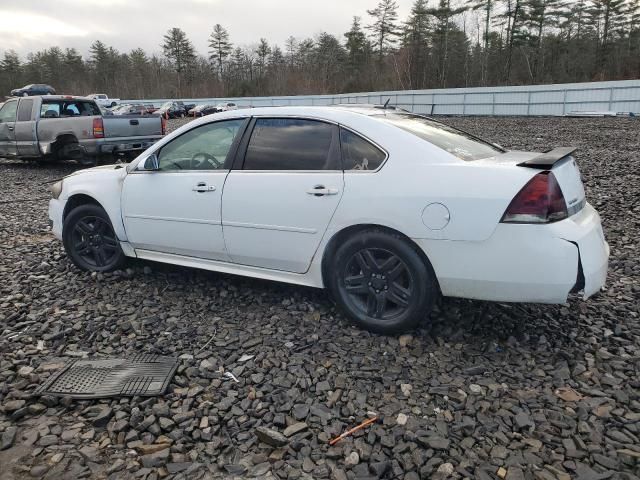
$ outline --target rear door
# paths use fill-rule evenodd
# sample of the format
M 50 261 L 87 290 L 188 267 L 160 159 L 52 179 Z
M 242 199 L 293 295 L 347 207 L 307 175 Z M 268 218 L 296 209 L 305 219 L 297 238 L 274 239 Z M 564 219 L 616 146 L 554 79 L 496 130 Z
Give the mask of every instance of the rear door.
M 17 114 L 18 100 L 8 100 L 0 110 L 0 156 L 17 156 L 17 151 L 15 139 L 15 125 Z
M 27 157 L 38 156 L 40 152 L 38 146 L 36 134 L 36 125 L 35 116 L 36 100 L 31 98 L 22 98 L 19 103 L 14 131 L 18 155 Z
M 339 130 L 336 125 L 316 120 L 296 118 L 270 118 L 254 118 L 252 132 L 245 137 L 237 161 L 225 182 L 222 204 L 222 220 L 225 243 L 232 261 L 239 264 L 300 273 L 306 272 L 342 196 L 344 183 L 340 157 Z

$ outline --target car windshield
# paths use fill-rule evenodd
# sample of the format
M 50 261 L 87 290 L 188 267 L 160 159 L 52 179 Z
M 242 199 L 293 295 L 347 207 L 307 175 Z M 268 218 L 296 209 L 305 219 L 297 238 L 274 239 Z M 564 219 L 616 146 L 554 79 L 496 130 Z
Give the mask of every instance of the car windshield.
M 417 136 L 463 160 L 470 161 L 491 157 L 503 152 L 503 150 L 472 135 L 424 117 L 408 114 L 387 114 L 378 118 Z
M 167 102 L 163 104 L 160 108 L 161 109 L 168 109 L 172 106 L 172 102 Z

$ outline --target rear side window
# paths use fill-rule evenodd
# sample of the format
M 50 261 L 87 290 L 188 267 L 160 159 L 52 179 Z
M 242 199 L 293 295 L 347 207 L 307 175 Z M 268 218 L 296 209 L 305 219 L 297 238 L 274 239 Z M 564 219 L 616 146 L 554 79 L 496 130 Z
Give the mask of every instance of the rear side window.
M 70 100 L 66 100 L 62 101 L 46 101 L 42 103 L 41 110 L 41 118 L 73 117 L 74 116 L 96 116 L 101 115 L 100 111 L 95 102 Z
M 360 171 L 377 170 L 385 160 L 386 154 L 377 147 L 358 135 L 348 130 L 341 128 L 340 134 L 343 164 L 344 170 Z
M 256 122 L 248 145 L 243 169 L 248 170 L 339 170 L 337 127 L 320 121 L 303 119 L 283 118 L 260 118 Z
M 19 121 L 31 121 L 31 115 L 33 107 L 33 100 L 28 99 L 26 100 L 21 100 L 18 108 L 17 119 Z
M 6 123 L 15 122 L 16 118 L 17 107 L 18 101 L 12 101 L 6 103 L 0 110 L 0 122 Z
M 384 121 L 392 124 L 406 131 L 415 135 L 463 160 L 468 161 L 494 156 L 504 151 L 467 133 L 423 117 L 405 114 L 389 114 L 380 118 Z

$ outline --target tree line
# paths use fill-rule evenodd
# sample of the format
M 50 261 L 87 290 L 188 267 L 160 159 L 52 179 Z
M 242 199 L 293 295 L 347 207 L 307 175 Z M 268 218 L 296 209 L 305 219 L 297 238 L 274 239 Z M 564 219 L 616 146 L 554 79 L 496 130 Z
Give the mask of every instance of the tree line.
M 288 38 L 284 45 L 273 44 L 263 37 L 253 46 L 234 45 L 228 31 L 218 23 L 212 27 L 207 55 L 197 52 L 187 34 L 180 28 L 171 28 L 161 40 L 161 54 L 150 54 L 139 48 L 123 53 L 97 39 L 92 44 L 85 59 L 73 48 L 52 47 L 20 57 L 13 51 L 4 51 L 0 61 L 0 94 L 27 83 L 49 83 L 61 93 L 86 94 L 92 92 L 103 92 L 123 98 L 216 97 L 310 94 L 387 90 L 577 82 L 640 78 L 640 0 L 415 0 L 407 18 L 399 18 L 396 0 L 381 0 L 364 17 L 354 16 L 350 29 L 339 37 L 324 31 L 312 38 Z

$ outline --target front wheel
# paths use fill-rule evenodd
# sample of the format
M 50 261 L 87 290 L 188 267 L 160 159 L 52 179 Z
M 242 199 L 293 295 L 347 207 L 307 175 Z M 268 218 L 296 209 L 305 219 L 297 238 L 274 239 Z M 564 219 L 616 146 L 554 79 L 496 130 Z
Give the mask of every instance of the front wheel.
M 68 256 L 75 265 L 82 270 L 100 272 L 112 271 L 120 267 L 125 262 L 125 257 L 108 215 L 100 206 L 93 204 L 86 204 L 77 207 L 69 213 L 64 222 L 63 229 L 63 244 Z
M 23 97 L 27 97 L 29 95 L 28 92 L 23 92 L 22 95 Z
M 328 285 L 338 305 L 360 326 L 374 332 L 389 334 L 405 331 L 414 327 L 423 319 L 427 317 L 432 308 L 438 293 L 436 278 L 431 265 L 423 259 L 414 246 L 399 235 L 373 228 L 349 238 L 338 247 L 331 262 L 328 273 Z

